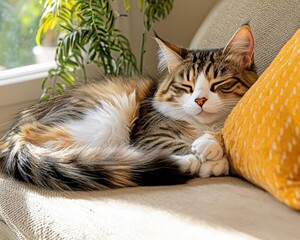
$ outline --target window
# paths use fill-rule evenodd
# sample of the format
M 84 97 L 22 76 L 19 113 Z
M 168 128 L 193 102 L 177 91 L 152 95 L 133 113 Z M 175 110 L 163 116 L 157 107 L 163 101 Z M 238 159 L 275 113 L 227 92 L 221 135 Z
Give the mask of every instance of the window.
M 52 32 L 42 40 L 42 47 L 36 47 L 35 39 L 43 7 L 40 0 L 0 0 L 0 78 L 0 138 L 3 133 L 10 125 L 15 113 L 27 106 L 37 102 L 41 94 L 41 85 L 42 81 L 47 75 L 48 70 L 55 67 L 54 59 L 55 51 L 55 47 L 48 47 L 55 42 L 51 40 L 58 36 L 54 36 Z M 45 49 L 46 53 L 43 52 Z
M 44 40 L 45 46 L 35 46 L 35 38 L 43 8 L 43 6 L 39 0 L 1 0 L 0 3 L 0 53 L 0 71 L 2 70 L 48 61 L 54 59 L 55 47 L 48 46 L 54 42 L 50 39 L 55 36 L 50 33 Z

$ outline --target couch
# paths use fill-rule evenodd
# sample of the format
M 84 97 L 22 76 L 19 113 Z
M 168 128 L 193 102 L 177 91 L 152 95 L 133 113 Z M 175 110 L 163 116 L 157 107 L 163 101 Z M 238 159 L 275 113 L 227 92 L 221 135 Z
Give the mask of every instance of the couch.
M 267 192 L 238 177 L 232 176 L 203 179 L 194 179 L 183 185 L 170 186 L 126 188 L 113 190 L 85 192 L 55 191 L 48 190 L 15 181 L 0 173 L 0 239 L 33 239 L 128 239 L 260 239 L 282 239 L 293 240 L 300 239 L 300 212 L 293 210 L 280 202 Z M 264 71 L 285 43 L 300 26 L 300 5 L 298 0 L 277 0 L 273 1 L 263 0 L 239 0 L 224 0 L 218 2 L 206 20 L 195 35 L 191 44 L 192 48 L 220 47 L 224 45 L 233 32 L 242 24 L 249 21 L 254 32 L 256 45 L 255 58 L 259 75 Z

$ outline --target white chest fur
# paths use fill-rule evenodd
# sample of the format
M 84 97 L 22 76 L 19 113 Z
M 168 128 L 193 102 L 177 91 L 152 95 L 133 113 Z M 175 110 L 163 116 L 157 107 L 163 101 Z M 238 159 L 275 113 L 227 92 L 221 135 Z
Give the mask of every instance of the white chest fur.
M 130 130 L 132 124 L 136 117 L 138 107 L 138 103 L 136 101 L 136 94 L 134 92 L 128 95 L 124 94 L 118 95 L 112 95 L 109 100 L 99 100 L 99 106 L 97 106 L 93 109 L 87 110 L 84 118 L 80 120 L 73 120 L 66 124 L 64 127 L 79 146 L 97 147 L 114 146 L 119 146 L 129 142 Z

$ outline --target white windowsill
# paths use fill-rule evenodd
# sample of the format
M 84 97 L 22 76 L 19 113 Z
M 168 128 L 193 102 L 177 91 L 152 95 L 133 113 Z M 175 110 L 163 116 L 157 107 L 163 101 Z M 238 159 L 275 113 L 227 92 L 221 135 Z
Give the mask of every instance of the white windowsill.
M 55 67 L 56 65 L 54 61 L 43 63 L 42 63 L 25 66 L 6 70 L 0 72 L 0 86 L 6 85 L 9 84 L 21 82 L 30 80 L 43 77 L 43 78 L 47 76 L 47 73 L 50 69 Z

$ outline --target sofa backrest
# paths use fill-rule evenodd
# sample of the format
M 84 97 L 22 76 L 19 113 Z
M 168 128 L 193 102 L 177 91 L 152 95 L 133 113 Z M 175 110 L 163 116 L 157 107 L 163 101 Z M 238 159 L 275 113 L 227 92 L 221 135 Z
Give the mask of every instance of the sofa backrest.
M 296 31 L 300 26 L 300 0 L 276 0 L 272 1 L 268 0 L 219 0 L 216 5 L 208 16 L 195 35 L 190 46 L 192 48 L 209 48 L 224 47 L 238 27 L 245 23 L 249 23 L 254 33 L 255 43 L 255 61 L 259 75 L 266 69 L 277 54 L 281 48 Z

